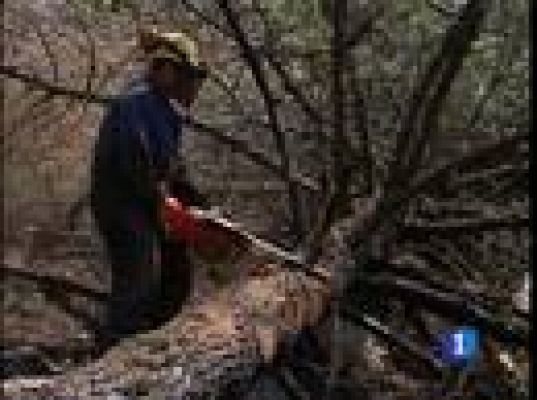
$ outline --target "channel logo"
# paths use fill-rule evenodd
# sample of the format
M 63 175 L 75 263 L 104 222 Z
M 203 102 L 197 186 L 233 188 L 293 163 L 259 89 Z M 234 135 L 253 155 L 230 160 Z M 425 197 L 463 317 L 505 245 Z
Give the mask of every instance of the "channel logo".
M 437 351 L 441 360 L 450 365 L 466 365 L 475 361 L 478 357 L 480 349 L 479 336 L 479 331 L 471 327 L 462 327 L 443 331 L 439 336 Z

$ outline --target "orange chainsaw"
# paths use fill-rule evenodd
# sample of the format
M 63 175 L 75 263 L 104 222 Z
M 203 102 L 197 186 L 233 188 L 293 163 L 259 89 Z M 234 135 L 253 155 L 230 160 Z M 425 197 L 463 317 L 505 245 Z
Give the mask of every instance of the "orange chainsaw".
M 149 149 L 149 142 L 145 131 L 141 130 L 138 133 L 144 156 L 146 157 L 150 172 L 155 174 L 153 179 L 159 182 L 158 190 L 164 200 L 161 210 L 164 225 L 169 237 L 205 254 L 221 255 L 228 253 L 232 249 L 245 250 L 253 248 L 260 250 L 265 254 L 275 257 L 279 260 L 294 264 L 304 264 L 303 257 L 294 254 L 257 237 L 243 229 L 240 225 L 232 222 L 220 214 L 217 209 L 204 210 L 187 204 L 179 199 L 168 195 L 170 192 L 167 187 L 167 180 L 157 180 L 154 165 L 151 161 Z M 181 161 L 173 160 L 169 165 L 181 165 Z M 172 174 L 169 168 L 168 177 Z
M 220 253 L 232 248 L 244 250 L 254 248 L 261 251 L 268 256 L 272 256 L 279 260 L 294 264 L 305 264 L 302 256 L 288 251 L 248 232 L 238 224 L 221 215 L 220 211 L 215 208 L 207 210 L 187 205 L 176 198 L 167 196 L 164 201 L 163 217 L 166 230 L 171 239 L 184 243 L 194 249 L 203 252 Z

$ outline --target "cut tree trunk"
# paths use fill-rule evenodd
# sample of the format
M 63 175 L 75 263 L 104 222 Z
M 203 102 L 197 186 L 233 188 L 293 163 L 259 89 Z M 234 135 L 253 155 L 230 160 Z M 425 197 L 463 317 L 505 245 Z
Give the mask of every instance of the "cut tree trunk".
M 198 303 L 187 304 L 180 313 L 161 328 L 122 341 L 96 361 L 60 375 L 42 379 L 13 379 L 3 382 L 3 391 L 6 399 L 20 400 L 57 399 L 127 399 L 136 398 L 159 399 L 199 399 L 213 398 L 224 391 L 240 392 L 249 385 L 259 366 L 272 360 L 278 345 L 291 334 L 316 324 L 327 310 L 331 299 L 333 285 L 345 279 L 346 271 L 341 267 L 349 256 L 346 237 L 348 233 L 360 230 L 362 223 L 374 216 L 375 200 L 369 198 L 367 204 L 356 204 L 357 214 L 333 229 L 327 236 L 322 247 L 327 250 L 311 268 L 309 274 L 298 268 L 286 268 L 272 263 L 251 264 L 251 258 L 245 257 L 244 266 L 250 273 Z

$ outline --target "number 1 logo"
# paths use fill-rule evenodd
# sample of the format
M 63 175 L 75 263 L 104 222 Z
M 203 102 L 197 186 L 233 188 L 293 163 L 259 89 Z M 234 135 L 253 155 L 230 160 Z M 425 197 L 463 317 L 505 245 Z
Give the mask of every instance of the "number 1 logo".
M 464 348 L 464 333 L 462 332 L 458 332 L 454 334 L 454 342 L 455 346 L 454 351 L 454 355 L 457 356 L 461 357 L 465 355 Z

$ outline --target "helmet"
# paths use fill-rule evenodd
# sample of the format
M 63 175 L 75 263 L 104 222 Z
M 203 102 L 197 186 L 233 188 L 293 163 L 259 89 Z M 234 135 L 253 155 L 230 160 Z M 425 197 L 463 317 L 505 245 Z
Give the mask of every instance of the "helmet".
M 142 48 L 150 60 L 163 59 L 168 60 L 181 67 L 186 67 L 194 72 L 198 73 L 205 78 L 207 71 L 207 66 L 200 60 L 199 49 L 197 43 L 185 33 L 181 32 L 160 32 L 155 28 L 152 29 L 143 31 L 140 35 L 140 43 Z

